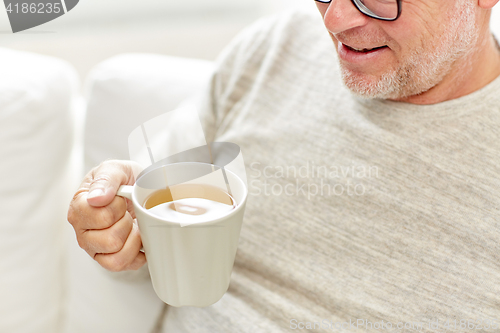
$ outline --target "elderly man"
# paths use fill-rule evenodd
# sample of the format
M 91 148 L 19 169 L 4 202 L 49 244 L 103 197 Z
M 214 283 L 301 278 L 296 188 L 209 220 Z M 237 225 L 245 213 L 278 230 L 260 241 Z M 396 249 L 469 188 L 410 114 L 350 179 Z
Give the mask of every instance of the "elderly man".
M 169 308 L 163 325 L 167 332 L 284 332 L 297 329 L 369 332 L 381 330 L 432 331 L 500 330 L 500 235 L 499 224 L 500 172 L 500 50 L 488 27 L 491 10 L 498 0 L 337 0 L 316 2 L 327 32 L 317 17 L 295 12 L 261 22 L 243 32 L 222 54 L 201 116 L 208 139 L 235 142 L 243 149 L 248 170 L 250 195 L 229 292 L 218 303 L 207 308 Z M 137 165 L 122 161 L 108 161 L 93 169 L 84 180 L 71 205 L 68 218 L 75 229 L 79 243 L 102 266 L 113 271 L 137 269 L 146 262 L 131 206 L 115 195 L 120 184 L 133 184 Z

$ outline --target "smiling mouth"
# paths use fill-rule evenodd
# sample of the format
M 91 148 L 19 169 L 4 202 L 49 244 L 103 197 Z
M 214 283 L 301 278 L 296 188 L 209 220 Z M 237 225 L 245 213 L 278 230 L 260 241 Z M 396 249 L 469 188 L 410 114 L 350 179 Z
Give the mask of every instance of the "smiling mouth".
M 360 53 L 367 53 L 375 51 L 381 49 L 389 47 L 386 45 L 369 49 L 365 48 L 361 49 L 354 48 L 342 43 L 346 48 L 352 51 Z

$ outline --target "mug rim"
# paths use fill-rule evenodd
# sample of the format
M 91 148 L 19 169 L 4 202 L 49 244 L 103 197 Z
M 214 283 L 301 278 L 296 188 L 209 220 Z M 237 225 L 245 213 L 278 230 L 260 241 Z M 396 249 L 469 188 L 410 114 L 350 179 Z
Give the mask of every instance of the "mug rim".
M 220 220 L 225 219 L 238 213 L 246 203 L 248 195 L 248 189 L 241 178 L 233 172 L 226 169 L 225 171 L 232 174 L 240 183 L 245 190 L 243 198 L 239 204 L 238 202 L 236 208 L 226 215 L 213 219 L 202 222 L 198 222 L 190 224 L 183 226 L 183 228 L 192 227 L 203 226 L 209 224 L 214 224 L 219 222 Z M 167 220 L 151 214 L 140 204 L 136 196 L 137 185 L 136 187 L 137 179 L 133 186 L 132 197 L 132 201 L 135 209 L 139 208 L 143 213 L 154 219 L 163 223 L 170 224 L 177 226 L 181 226 L 182 222 L 176 222 Z M 214 166 L 221 167 L 214 164 L 203 162 L 174 162 L 176 163 L 167 164 L 167 166 L 171 165 L 184 164 L 201 164 Z M 149 171 L 151 172 L 165 166 L 165 165 L 154 169 Z M 236 200 L 233 196 L 233 200 L 237 201 Z M 142 175 L 144 176 L 148 174 Z

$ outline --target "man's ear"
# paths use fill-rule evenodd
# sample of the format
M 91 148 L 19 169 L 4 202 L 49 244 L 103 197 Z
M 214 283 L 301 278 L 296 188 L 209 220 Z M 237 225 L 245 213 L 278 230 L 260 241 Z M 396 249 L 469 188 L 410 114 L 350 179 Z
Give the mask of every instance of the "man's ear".
M 491 9 L 497 4 L 499 0 L 478 0 L 478 6 L 484 9 Z

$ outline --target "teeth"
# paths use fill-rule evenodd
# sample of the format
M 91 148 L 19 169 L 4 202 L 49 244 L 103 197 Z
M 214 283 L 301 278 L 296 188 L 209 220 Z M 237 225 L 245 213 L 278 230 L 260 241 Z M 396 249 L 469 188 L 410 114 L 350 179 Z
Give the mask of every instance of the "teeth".
M 360 52 L 364 52 L 374 50 L 372 49 L 365 49 L 367 48 L 360 49 L 351 47 L 352 49 L 357 51 Z
M 366 52 L 377 49 L 381 48 L 383 47 L 377 47 L 369 49 L 365 48 L 361 49 L 352 47 L 345 45 L 349 48 L 358 52 Z

